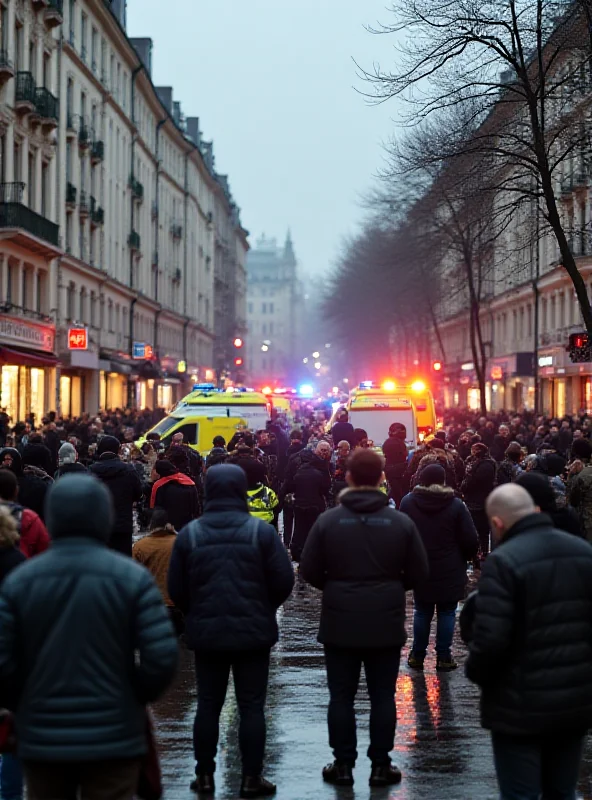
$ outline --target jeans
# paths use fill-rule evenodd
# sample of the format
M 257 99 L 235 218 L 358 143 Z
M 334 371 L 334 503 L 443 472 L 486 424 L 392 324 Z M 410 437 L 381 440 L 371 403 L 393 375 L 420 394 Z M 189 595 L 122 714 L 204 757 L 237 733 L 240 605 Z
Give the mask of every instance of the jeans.
M 329 742 L 337 761 L 354 766 L 358 756 L 354 702 L 358 688 L 362 664 L 364 664 L 366 679 L 371 706 L 370 717 L 370 744 L 367 753 L 373 765 L 390 765 L 390 753 L 394 746 L 396 723 L 396 712 L 395 693 L 400 661 L 400 647 L 365 649 L 344 648 L 325 645 L 325 657 L 330 700 L 328 714 Z
M 572 800 L 576 800 L 576 788 L 584 740 L 582 735 L 559 733 L 542 737 L 527 737 L 511 736 L 493 732 L 492 739 L 495 766 L 500 792 L 500 800 Z
M 469 510 L 478 534 L 479 542 L 480 558 L 485 559 L 489 552 L 490 546 L 490 529 L 489 522 L 485 510 Z
M 262 773 L 266 735 L 266 727 L 264 713 L 269 671 L 270 650 L 233 652 L 199 652 L 195 654 L 198 703 L 193 732 L 197 774 L 214 774 L 215 762 L 219 737 L 219 718 L 226 697 L 229 675 L 232 667 L 236 697 L 240 715 L 239 740 L 244 775 L 255 777 Z
M 292 557 L 295 562 L 300 562 L 303 550 L 309 533 L 320 514 L 321 510 L 315 507 L 309 507 L 303 508 L 296 506 L 294 509 L 294 531 L 290 547 Z
M 22 800 L 23 796 L 23 774 L 20 760 L 15 756 L 11 754 L 4 754 L 1 759 L 0 766 L 0 797 L 4 800 Z
M 133 800 L 136 794 L 142 759 L 138 758 L 124 758 L 92 762 L 36 762 L 26 761 L 24 765 L 29 800 L 96 800 Z
M 438 658 L 447 659 L 451 657 L 451 648 L 455 625 L 457 603 L 427 603 L 414 600 L 414 615 L 413 630 L 414 638 L 412 650 L 416 656 L 425 657 L 428 646 L 431 624 L 435 609 L 437 612 L 436 651 Z

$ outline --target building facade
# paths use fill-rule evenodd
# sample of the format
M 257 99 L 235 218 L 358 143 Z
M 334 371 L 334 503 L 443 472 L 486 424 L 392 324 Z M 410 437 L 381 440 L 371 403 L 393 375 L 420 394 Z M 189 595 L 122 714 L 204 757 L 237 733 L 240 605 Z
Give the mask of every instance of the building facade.
M 297 262 L 290 233 L 288 233 L 283 247 L 278 246 L 277 239 L 263 236 L 257 240 L 256 245 L 249 253 L 247 261 L 247 370 L 251 381 L 258 386 L 270 385 L 274 386 L 291 385 L 300 369 L 302 358 L 306 353 L 301 337 L 303 318 L 303 288 L 298 276 Z
M 217 329 L 214 270 L 216 243 L 223 235 L 235 256 L 229 268 L 232 285 L 241 286 L 248 241 L 226 179 L 216 174 L 211 157 L 212 144 L 204 148 L 197 118 L 185 119 L 170 87 L 154 87 L 151 75 L 152 41 L 128 38 L 125 27 L 125 3 L 92 0 L 6 0 L 0 6 L 0 22 L 3 40 L 0 62 L 0 129 L 2 193 L 0 197 L 0 363 L 2 367 L 0 403 L 14 420 L 58 408 L 66 415 L 126 406 L 169 407 L 196 381 L 216 380 L 214 357 Z M 238 292 L 232 311 L 241 325 L 245 317 L 245 297 Z M 84 348 L 74 350 L 71 331 L 84 331 Z

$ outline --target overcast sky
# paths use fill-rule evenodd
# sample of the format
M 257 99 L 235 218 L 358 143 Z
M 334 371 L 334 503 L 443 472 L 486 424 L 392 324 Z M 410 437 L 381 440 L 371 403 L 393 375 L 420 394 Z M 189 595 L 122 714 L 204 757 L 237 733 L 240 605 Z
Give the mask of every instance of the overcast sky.
M 242 223 L 250 230 L 252 246 L 261 233 L 283 239 L 291 226 L 297 257 L 305 272 L 318 273 L 331 267 L 344 236 L 354 232 L 364 214 L 359 200 L 382 161 L 381 143 L 391 134 L 397 109 L 393 104 L 370 107 L 354 89 L 365 85 L 358 79 L 352 57 L 367 67 L 375 60 L 386 63 L 395 58 L 391 37 L 370 35 L 362 26 L 390 19 L 387 0 L 173 0 L 128 0 L 128 34 L 153 37 L 153 78 L 156 85 L 172 85 L 186 116 L 199 116 L 205 136 L 213 139 L 217 171 L 229 174 L 231 189 L 242 211 Z

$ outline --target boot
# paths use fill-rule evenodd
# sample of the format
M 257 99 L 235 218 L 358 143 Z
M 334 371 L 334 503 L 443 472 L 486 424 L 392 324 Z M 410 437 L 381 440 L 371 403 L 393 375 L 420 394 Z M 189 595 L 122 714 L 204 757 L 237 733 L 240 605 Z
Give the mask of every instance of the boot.
M 323 770 L 323 780 L 328 783 L 338 786 L 353 786 L 354 782 L 353 772 L 352 768 L 349 764 L 345 764 L 341 762 L 336 761 L 328 765 Z
M 276 785 L 268 781 L 261 776 L 254 777 L 252 776 L 243 776 L 240 792 L 240 798 L 253 798 L 266 797 L 275 795 L 277 789 Z
M 384 787 L 400 783 L 402 778 L 401 770 L 389 763 L 388 765 L 373 765 L 369 782 L 370 787 Z
M 215 784 L 213 775 L 209 774 L 199 774 L 196 778 L 190 785 L 190 790 L 199 795 L 213 795 L 215 792 Z
M 459 665 L 451 655 L 442 657 L 438 656 L 437 659 L 436 670 L 442 672 L 449 672 L 453 671 L 457 669 Z
M 411 651 L 408 657 L 408 666 L 413 669 L 420 670 L 424 670 L 424 660 L 425 656 L 422 657 Z

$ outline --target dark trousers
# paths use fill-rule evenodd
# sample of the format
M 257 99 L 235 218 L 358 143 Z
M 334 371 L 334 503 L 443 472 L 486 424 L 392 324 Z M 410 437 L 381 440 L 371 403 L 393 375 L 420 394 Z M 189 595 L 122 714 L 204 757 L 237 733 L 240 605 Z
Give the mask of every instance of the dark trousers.
M 485 510 L 470 510 L 470 513 L 477 531 L 479 540 L 479 554 L 481 559 L 485 559 L 489 552 L 490 546 L 490 529 L 489 522 Z
M 412 650 L 416 656 L 425 657 L 429 641 L 431 625 L 435 609 L 437 613 L 436 648 L 437 656 L 442 659 L 451 658 L 451 650 L 454 631 L 457 603 L 426 603 L 415 599 L 414 604 L 414 617 L 413 630 L 414 638 Z
M 132 555 L 132 533 L 113 532 L 109 541 L 109 548 L 115 551 L 131 557 Z
M 371 706 L 370 717 L 370 744 L 367 754 L 374 765 L 386 765 L 390 763 L 390 753 L 394 746 L 396 723 L 396 712 L 395 693 L 400 661 L 400 648 L 351 649 L 325 645 L 325 657 L 330 700 L 328 715 L 329 739 L 336 760 L 353 766 L 357 759 L 357 739 L 354 703 L 358 688 L 362 663 L 364 667 Z
M 294 510 L 292 505 L 284 505 L 283 514 L 283 541 L 286 548 L 289 548 L 292 540 L 294 524 Z
M 560 733 L 543 737 L 529 737 L 511 736 L 493 732 L 492 739 L 495 767 L 500 790 L 500 800 L 552 800 L 576 800 L 576 790 L 584 740 L 583 735 Z
M 294 562 L 299 562 L 309 533 L 321 512 L 320 509 L 313 507 L 301 508 L 296 506 L 294 509 L 294 531 L 291 542 L 290 549 Z
M 74 800 L 78 797 L 82 800 L 132 800 L 135 796 L 138 784 L 141 762 L 139 758 L 88 762 L 25 762 L 24 766 L 29 800 Z
M 236 697 L 240 715 L 239 740 L 243 766 L 243 775 L 258 776 L 262 773 L 266 735 L 266 727 L 264 713 L 269 671 L 270 650 L 234 652 L 200 652 L 195 654 L 198 703 L 193 732 L 197 774 L 214 774 L 215 762 L 219 737 L 219 718 L 226 697 L 229 675 L 232 667 Z

